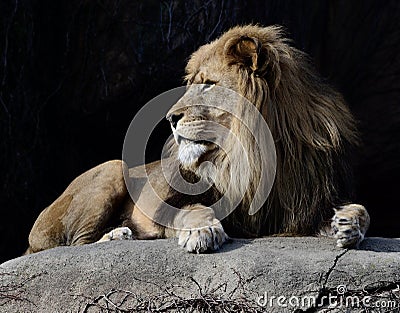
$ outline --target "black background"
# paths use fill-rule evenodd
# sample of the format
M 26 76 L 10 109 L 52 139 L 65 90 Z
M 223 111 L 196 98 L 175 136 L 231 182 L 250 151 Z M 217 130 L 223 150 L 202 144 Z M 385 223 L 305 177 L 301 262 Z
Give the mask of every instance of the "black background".
M 287 0 L 251 1 L 132 1 L 15 0 L 0 2 L 0 184 L 0 262 L 19 255 L 27 248 L 27 235 L 38 213 L 57 197 L 74 177 L 93 166 L 107 160 L 121 158 L 122 144 L 126 130 L 135 114 L 145 103 L 163 91 L 182 85 L 185 64 L 190 54 L 203 44 L 217 37 L 231 26 L 250 23 L 284 25 L 295 46 L 309 53 L 318 71 L 343 94 L 359 122 L 363 143 L 356 168 L 357 196 L 354 200 L 366 205 L 372 217 L 371 235 L 399 237 L 400 211 L 398 207 L 400 168 L 400 1 L 351 0 L 329 1 L 312 0 L 298 1 Z M 165 121 L 159 126 L 149 149 L 149 160 L 156 159 L 160 151 L 158 147 L 171 132 Z

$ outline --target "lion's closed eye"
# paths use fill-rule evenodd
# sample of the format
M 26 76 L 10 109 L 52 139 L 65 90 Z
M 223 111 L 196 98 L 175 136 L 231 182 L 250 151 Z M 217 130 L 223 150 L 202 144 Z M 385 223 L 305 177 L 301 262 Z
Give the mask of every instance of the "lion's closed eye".
M 204 86 L 203 85 L 202 90 L 203 92 L 211 90 L 217 83 L 218 82 L 214 81 L 208 79 L 203 82 Z
M 212 85 L 216 85 L 218 82 L 214 80 L 208 79 L 206 79 L 203 83 L 203 84 Z

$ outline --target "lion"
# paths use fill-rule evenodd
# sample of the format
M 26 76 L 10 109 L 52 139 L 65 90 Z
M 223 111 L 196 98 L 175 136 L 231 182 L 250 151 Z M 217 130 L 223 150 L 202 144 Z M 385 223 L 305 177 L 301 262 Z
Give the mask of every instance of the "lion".
M 39 215 L 30 233 L 27 254 L 59 246 L 76 245 L 115 240 L 138 239 L 178 238 L 178 244 L 187 251 L 199 253 L 217 250 L 231 237 L 251 238 L 271 235 L 286 236 L 310 236 L 326 235 L 335 238 L 337 246 L 347 248 L 356 247 L 363 239 L 370 223 L 369 215 L 364 207 L 350 202 L 349 183 L 350 179 L 349 154 L 358 144 L 356 123 L 341 95 L 324 82 L 313 69 L 305 54 L 290 45 L 280 26 L 264 27 L 252 25 L 231 28 L 213 42 L 203 45 L 191 56 L 186 68 L 187 91 L 177 103 L 173 105 L 166 117 L 170 123 L 174 139 L 170 143 L 169 158 L 129 169 L 124 161 L 114 160 L 100 165 L 78 176 L 57 199 Z M 225 112 L 226 102 L 223 98 L 213 98 L 212 91 L 216 86 L 227 88 L 240 95 L 252 104 L 268 125 L 274 142 L 276 167 L 274 180 L 268 197 L 256 212 L 249 213 L 257 189 L 262 179 L 260 172 L 262 155 L 268 150 L 264 147 L 255 151 L 255 137 L 240 124 L 243 120 L 255 124 L 240 105 L 234 118 Z M 175 168 L 187 183 L 208 182 L 210 186 L 204 193 L 188 195 L 174 189 L 164 174 L 165 168 Z M 218 140 L 225 142 L 223 150 L 209 138 L 220 135 L 218 131 L 208 131 L 210 137 L 204 137 L 205 122 L 213 122 L 223 126 L 235 136 L 226 135 Z M 222 219 L 211 205 L 223 196 L 226 204 L 235 202 L 234 210 Z M 172 214 L 164 214 L 168 205 L 178 208 Z M 215 103 L 216 109 L 202 105 L 205 101 Z M 243 148 L 248 157 L 243 162 Z M 212 170 L 203 164 L 213 163 Z M 240 145 L 235 144 L 233 137 L 240 141 Z

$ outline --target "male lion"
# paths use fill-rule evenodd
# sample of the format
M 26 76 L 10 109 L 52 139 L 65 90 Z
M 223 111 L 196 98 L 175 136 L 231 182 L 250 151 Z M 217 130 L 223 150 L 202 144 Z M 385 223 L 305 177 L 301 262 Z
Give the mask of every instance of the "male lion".
M 348 148 L 357 144 L 355 122 L 341 96 L 326 84 L 315 74 L 303 53 L 288 45 L 278 26 L 262 27 L 250 25 L 229 30 L 218 39 L 201 47 L 192 56 L 186 68 L 187 93 L 167 113 L 175 138 L 171 150 L 171 157 L 166 160 L 168 166 L 177 166 L 181 175 L 189 182 L 208 181 L 211 186 L 205 193 L 189 196 L 173 189 L 165 177 L 161 161 L 130 169 L 121 161 L 112 161 L 99 165 L 76 178 L 59 198 L 41 213 L 30 232 L 28 254 L 61 245 L 75 245 L 119 239 L 148 239 L 178 237 L 180 245 L 189 252 L 201 252 L 218 249 L 228 238 L 225 231 L 231 236 L 254 237 L 274 234 L 296 236 L 326 234 L 336 238 L 339 247 L 354 247 L 363 239 L 369 225 L 369 216 L 364 207 L 356 204 L 348 204 L 346 192 L 350 175 L 347 160 Z M 271 131 L 276 149 L 276 176 L 270 195 L 257 212 L 248 213 L 261 177 L 261 156 L 268 148 L 255 149 L 255 137 L 240 124 L 244 121 L 252 123 L 243 105 L 234 117 L 225 114 L 226 100 L 212 97 L 213 86 L 227 87 L 250 101 L 266 121 Z M 220 222 L 210 205 L 226 194 L 234 202 L 238 192 L 244 193 L 233 212 Z M 234 134 L 223 138 L 226 149 L 219 149 L 218 145 L 204 137 L 205 122 L 214 122 L 229 129 Z M 163 223 L 155 222 L 162 215 L 167 204 L 180 209 L 162 219 Z M 239 140 L 247 155 L 244 163 L 242 152 L 232 141 L 234 137 Z M 223 109 L 198 105 L 209 100 Z M 205 166 L 207 160 L 215 165 L 212 170 Z M 128 192 L 128 186 L 135 196 L 134 202 Z M 217 138 L 219 134 L 211 132 L 210 136 Z M 121 226 L 106 233 L 111 227 Z M 130 177 L 125 183 L 124 174 Z

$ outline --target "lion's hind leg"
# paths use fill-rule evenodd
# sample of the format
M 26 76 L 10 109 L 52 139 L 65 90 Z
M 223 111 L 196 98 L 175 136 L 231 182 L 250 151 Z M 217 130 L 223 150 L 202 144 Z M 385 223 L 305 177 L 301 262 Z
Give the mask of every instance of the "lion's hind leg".
M 99 165 L 87 171 L 74 179 L 61 196 L 56 200 L 40 214 L 32 228 L 29 237 L 29 247 L 26 253 L 33 253 L 58 246 L 73 245 L 81 245 L 96 242 L 103 235 L 107 228 L 118 225 L 122 210 L 123 202 L 128 195 L 123 174 L 126 169 L 126 165 L 122 161 L 114 160 Z
M 129 227 L 118 227 L 107 233 L 99 240 L 96 242 L 103 242 L 117 240 L 129 240 L 133 239 L 133 234 Z
M 334 209 L 335 213 L 332 219 L 331 226 L 331 235 L 337 239 L 337 247 L 348 248 L 357 247 L 364 238 L 369 226 L 370 222 L 370 218 L 368 213 L 364 206 L 357 204 L 348 204 Z

